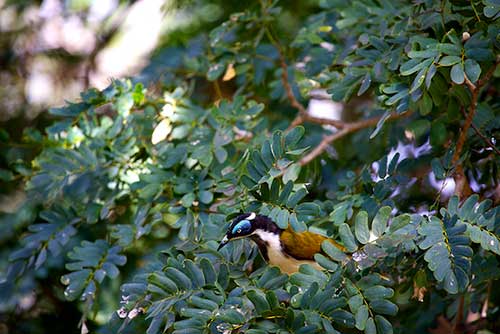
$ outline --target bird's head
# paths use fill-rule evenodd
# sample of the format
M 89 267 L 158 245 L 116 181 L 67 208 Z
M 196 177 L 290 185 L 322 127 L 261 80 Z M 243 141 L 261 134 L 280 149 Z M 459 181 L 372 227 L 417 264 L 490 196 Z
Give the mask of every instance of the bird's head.
M 226 233 L 226 234 L 220 243 L 218 249 L 219 250 L 229 243 L 229 241 L 247 237 L 251 237 L 255 241 L 259 241 L 255 239 L 261 239 L 262 233 L 269 233 L 279 236 L 281 231 L 279 228 L 269 217 L 261 215 L 257 215 L 253 213 L 246 213 L 238 216 L 231 222 Z

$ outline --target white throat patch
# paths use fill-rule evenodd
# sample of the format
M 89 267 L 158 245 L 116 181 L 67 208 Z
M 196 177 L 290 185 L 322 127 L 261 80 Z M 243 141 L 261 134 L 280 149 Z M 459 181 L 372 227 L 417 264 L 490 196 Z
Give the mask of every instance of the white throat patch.
M 268 249 L 271 248 L 277 251 L 281 251 L 282 249 L 281 245 L 280 236 L 277 234 L 262 230 L 258 229 L 259 230 L 255 230 L 253 234 L 257 235 L 258 236 L 264 241 L 268 244 Z
M 250 220 L 252 220 L 256 218 L 256 214 L 253 212 L 245 219 Z

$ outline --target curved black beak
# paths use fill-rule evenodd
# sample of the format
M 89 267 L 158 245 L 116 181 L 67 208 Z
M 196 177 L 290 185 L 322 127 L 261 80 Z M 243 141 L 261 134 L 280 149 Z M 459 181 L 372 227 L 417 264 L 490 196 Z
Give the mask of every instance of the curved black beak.
M 221 241 L 218 247 L 217 251 L 218 251 L 224 247 L 224 246 L 228 244 L 229 240 L 226 234 L 223 239 Z

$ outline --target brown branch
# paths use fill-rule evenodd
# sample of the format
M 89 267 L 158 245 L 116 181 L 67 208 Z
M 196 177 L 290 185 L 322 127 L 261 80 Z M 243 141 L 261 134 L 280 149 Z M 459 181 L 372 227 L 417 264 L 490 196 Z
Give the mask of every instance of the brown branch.
M 305 114 L 306 110 L 304 106 L 297 100 L 293 93 L 293 91 L 289 83 L 288 70 L 288 66 L 287 66 L 285 58 L 279 47 L 278 49 L 280 60 L 280 65 L 282 69 L 282 74 L 281 79 L 286 93 L 291 105 L 292 106 L 298 110 L 299 114 L 299 116 Z
M 294 119 L 290 124 L 287 131 L 307 121 L 308 122 L 326 125 L 330 125 L 334 126 L 340 130 L 346 126 L 345 122 L 338 120 L 316 117 L 309 114 L 306 109 L 296 98 L 290 85 L 289 80 L 286 61 L 280 47 L 278 43 L 278 45 L 274 45 L 277 47 L 280 58 L 280 65 L 282 69 L 282 75 L 281 80 L 289 101 L 291 105 L 298 110 L 298 113 Z
M 471 123 L 471 126 L 478 136 L 483 139 L 484 142 L 490 147 L 491 147 L 496 154 L 500 155 L 500 151 L 480 130 L 474 123 Z M 467 116 L 467 115 L 463 109 L 462 107 L 462 113 L 466 118 Z
M 481 312 L 480 314 L 481 318 L 486 318 L 488 313 L 488 306 L 491 293 L 492 285 L 492 280 L 490 279 L 487 284 L 487 286 L 486 297 L 482 307 Z
M 303 116 L 307 114 L 307 110 L 296 98 L 294 94 L 291 86 L 289 82 L 288 71 L 288 66 L 284 54 L 283 49 L 279 41 L 274 38 L 269 28 L 266 26 L 265 30 L 270 42 L 274 45 L 277 50 L 279 57 L 281 70 L 282 68 L 281 80 L 288 99 L 292 107 L 296 108 L 298 111 L 296 118 L 292 122 L 289 128 L 290 129 L 302 123 L 303 121 Z
M 330 119 L 312 116 L 308 113 L 306 108 L 298 101 L 294 94 L 289 81 L 288 71 L 288 67 L 281 44 L 275 39 L 270 30 L 266 27 L 266 33 L 269 39 L 276 49 L 277 49 L 280 61 L 280 66 L 282 70 L 281 81 L 286 94 L 291 106 L 295 108 L 298 112 L 296 116 L 289 126 L 287 130 L 288 131 L 305 122 L 315 123 L 325 125 L 331 125 L 339 129 L 345 128 L 346 123 L 340 120 Z
M 481 80 L 480 79 L 475 86 L 465 74 L 465 83 L 472 95 L 465 122 L 461 129 L 453 158 L 453 163 L 457 163 L 457 167 L 454 174 L 454 178 L 456 186 L 455 189 L 455 194 L 459 196 L 459 198 L 463 198 L 471 194 L 472 192 L 464 171 L 462 164 L 458 162 L 464 146 L 467 137 L 467 133 L 472 124 L 472 121 L 476 112 L 478 99 L 481 87 L 487 83 L 493 74 L 497 66 L 500 62 L 500 57 L 498 57 L 496 62 L 484 76 Z
M 343 127 L 339 131 L 325 137 L 323 139 L 314 149 L 300 160 L 298 161 L 301 166 L 307 165 L 309 163 L 325 151 L 328 146 L 335 141 L 353 132 L 376 125 L 380 121 L 381 117 L 373 117 L 373 118 L 362 120 L 356 122 L 348 123 L 343 123 Z M 410 116 L 411 112 L 407 112 L 401 115 L 397 114 L 391 115 L 387 120 L 393 120 L 402 117 Z
M 341 129 L 345 128 L 348 124 L 349 123 L 339 120 L 323 118 L 313 116 L 307 113 L 306 114 L 302 116 L 303 121 L 325 125 L 331 125 L 339 129 Z
M 463 333 L 462 329 L 464 308 L 464 297 L 463 293 L 460 297 L 455 320 L 451 333 Z

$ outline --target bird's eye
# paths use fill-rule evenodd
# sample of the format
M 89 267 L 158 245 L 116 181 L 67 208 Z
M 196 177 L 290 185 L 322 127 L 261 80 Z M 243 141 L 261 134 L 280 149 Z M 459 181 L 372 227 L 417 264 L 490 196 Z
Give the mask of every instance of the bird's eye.
M 249 232 L 251 229 L 251 225 L 250 221 L 246 220 L 242 220 L 235 225 L 232 230 L 232 234 L 237 235 L 243 234 Z

